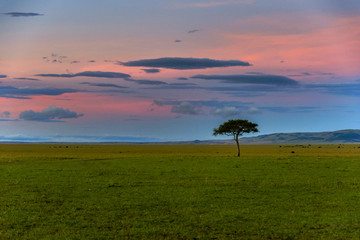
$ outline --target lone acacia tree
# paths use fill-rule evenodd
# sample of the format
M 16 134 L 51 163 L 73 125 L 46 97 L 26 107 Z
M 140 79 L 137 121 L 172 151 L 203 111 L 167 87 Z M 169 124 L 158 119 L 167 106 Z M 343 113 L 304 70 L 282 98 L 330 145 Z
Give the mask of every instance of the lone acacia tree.
M 237 145 L 238 153 L 237 157 L 238 156 L 240 156 L 239 136 L 241 136 L 245 133 L 258 132 L 257 125 L 259 124 L 253 123 L 247 120 L 238 119 L 236 120 L 229 120 L 213 130 L 213 134 L 214 136 L 221 135 L 233 136 L 234 139 Z

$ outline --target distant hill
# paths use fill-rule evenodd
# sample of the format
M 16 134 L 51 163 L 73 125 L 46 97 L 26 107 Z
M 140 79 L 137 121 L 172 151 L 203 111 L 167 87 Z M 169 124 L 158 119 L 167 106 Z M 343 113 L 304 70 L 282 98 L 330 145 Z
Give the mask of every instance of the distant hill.
M 350 130 L 344 130 L 328 132 L 309 132 L 287 133 L 279 133 L 256 136 L 257 137 L 243 137 L 239 139 L 241 145 L 252 145 L 289 144 L 289 145 L 296 144 L 360 144 L 360 130 L 348 129 Z M 38 144 L 86 144 L 125 145 L 221 145 L 234 144 L 234 140 L 230 139 L 214 140 L 205 140 L 185 141 L 151 142 L 152 141 L 142 142 L 111 141 L 87 142 L 31 142 L 9 141 L 2 141 L 1 144 L 8 144 L 12 143 L 23 144 L 33 143 Z
M 271 134 L 267 135 L 263 135 L 255 137 L 242 138 L 241 141 L 244 144 L 349 144 L 360 143 L 360 130 L 339 130 L 341 131 L 323 132 L 317 132 L 283 133 Z
M 341 131 L 323 132 L 309 132 L 287 133 L 278 133 L 272 134 L 262 135 L 255 137 L 243 137 L 239 139 L 241 145 L 253 145 L 290 144 L 288 145 L 295 144 L 360 144 L 360 130 L 339 130 Z M 187 145 L 220 145 L 235 144 L 234 140 L 230 139 L 223 140 L 206 140 L 184 141 L 164 142 L 142 143 L 131 143 L 134 144 L 169 144 L 180 145 L 178 144 Z
M 351 144 L 360 143 L 360 130 L 339 130 L 341 131 L 323 132 L 310 132 L 288 133 L 278 133 L 265 135 L 261 135 L 256 137 L 244 137 L 240 139 L 240 144 L 246 145 L 255 144 Z M 235 142 L 232 140 L 215 140 L 211 141 L 193 141 L 192 144 L 232 144 Z

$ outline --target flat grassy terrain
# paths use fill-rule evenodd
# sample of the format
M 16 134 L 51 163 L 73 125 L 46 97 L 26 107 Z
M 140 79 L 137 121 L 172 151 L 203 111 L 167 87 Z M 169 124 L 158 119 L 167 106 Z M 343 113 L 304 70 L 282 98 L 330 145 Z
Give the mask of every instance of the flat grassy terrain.
M 241 158 L 235 157 L 236 146 L 215 146 L 83 145 L 5 145 L 0 145 L 0 239 L 360 239 L 360 145 L 241 146 Z

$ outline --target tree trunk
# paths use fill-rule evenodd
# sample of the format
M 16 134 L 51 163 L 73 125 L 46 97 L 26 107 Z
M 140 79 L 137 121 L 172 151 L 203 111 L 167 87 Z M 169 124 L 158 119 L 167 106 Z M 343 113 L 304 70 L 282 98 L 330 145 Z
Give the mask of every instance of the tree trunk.
M 238 152 L 237 156 L 240 157 L 240 148 L 239 144 L 238 135 L 235 140 L 237 145 Z

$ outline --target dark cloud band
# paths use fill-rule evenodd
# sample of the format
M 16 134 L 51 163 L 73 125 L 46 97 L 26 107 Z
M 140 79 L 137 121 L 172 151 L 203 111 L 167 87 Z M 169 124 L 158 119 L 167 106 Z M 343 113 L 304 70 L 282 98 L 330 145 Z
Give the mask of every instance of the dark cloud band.
M 129 88 L 127 87 L 121 86 L 116 84 L 100 83 L 95 83 L 85 82 L 81 82 L 80 84 L 92 86 L 99 87 L 107 87 L 122 88 Z
M 33 78 L 29 78 L 23 77 L 25 78 L 13 78 L 16 80 L 23 80 L 36 81 L 41 81 L 38 79 Z
M 292 86 L 299 85 L 299 83 L 298 82 L 294 80 L 284 76 L 272 75 L 195 75 L 195 76 L 190 77 L 194 79 L 215 80 L 221 80 L 221 81 L 226 83 L 243 84 L 256 84 L 273 85 Z
M 251 66 L 251 64 L 247 62 L 236 60 L 219 60 L 204 58 L 178 58 L 164 57 L 166 58 L 150 59 L 145 59 L 133 61 L 125 62 L 117 62 L 117 64 L 125 66 L 134 67 L 143 67 L 162 68 L 182 70 L 193 69 L 201 69 L 221 67 L 244 66 Z
M 0 97 L 11 98 L 25 99 L 29 99 L 28 95 L 29 96 L 40 95 L 48 95 L 53 96 L 60 95 L 66 93 L 72 93 L 79 92 L 79 91 L 75 89 L 65 88 L 28 88 L 30 87 L 24 88 L 18 88 L 11 86 L 0 86 Z
M 43 16 L 43 14 L 28 12 L 6 12 L 8 13 L 4 13 L 2 14 L 7 15 L 13 17 L 30 17 L 39 16 Z
M 48 77 L 59 77 L 64 78 L 83 77 L 88 77 L 107 78 L 119 78 L 126 79 L 132 77 L 129 75 L 124 73 L 116 72 L 111 72 L 93 71 L 85 71 L 83 72 L 82 72 L 74 74 L 38 74 L 35 76 Z

